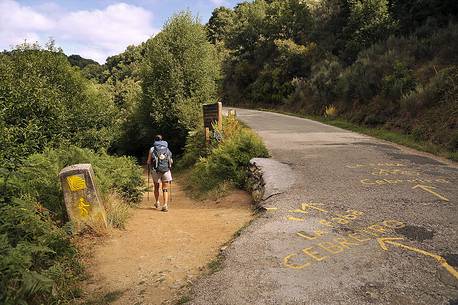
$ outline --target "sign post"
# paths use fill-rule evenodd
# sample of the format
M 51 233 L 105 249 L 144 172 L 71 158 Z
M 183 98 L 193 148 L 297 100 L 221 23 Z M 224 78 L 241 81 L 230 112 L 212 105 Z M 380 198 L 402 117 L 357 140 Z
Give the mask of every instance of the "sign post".
M 219 102 L 213 104 L 203 105 L 204 129 L 205 127 L 205 139 L 207 143 L 210 141 L 210 132 L 214 130 L 213 129 L 214 123 L 217 123 L 217 126 L 220 131 L 222 130 L 222 104 L 223 103 Z

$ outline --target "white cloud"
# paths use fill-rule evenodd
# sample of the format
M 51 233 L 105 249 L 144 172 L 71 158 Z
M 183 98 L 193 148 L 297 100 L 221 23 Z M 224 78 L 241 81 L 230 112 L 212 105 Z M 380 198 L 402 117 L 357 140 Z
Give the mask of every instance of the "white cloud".
M 25 39 L 35 41 L 45 42 L 49 37 L 53 37 L 58 45 L 62 47 L 66 53 L 71 54 L 75 53 L 85 57 L 91 58 L 103 63 L 107 57 L 122 52 L 129 44 L 137 44 L 146 40 L 152 35 L 159 31 L 151 26 L 153 17 L 151 12 L 137 6 L 121 3 L 110 5 L 101 10 L 84 10 L 67 12 L 56 5 L 45 8 L 35 9 L 20 4 L 12 0 L 0 0 L 0 48 L 7 48 Z M 57 10 L 60 14 L 54 14 Z
M 210 0 L 210 2 L 216 6 L 227 6 L 230 4 L 225 0 Z

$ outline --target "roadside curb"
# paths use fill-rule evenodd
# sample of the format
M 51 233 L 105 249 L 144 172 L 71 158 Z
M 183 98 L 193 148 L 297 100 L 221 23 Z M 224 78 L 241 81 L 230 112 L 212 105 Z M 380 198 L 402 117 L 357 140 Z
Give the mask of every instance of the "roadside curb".
M 273 196 L 284 193 L 289 187 L 291 187 L 295 180 L 295 176 L 290 166 L 270 158 L 254 158 L 250 160 L 248 184 L 253 199 L 256 207 L 264 209 L 264 203 Z

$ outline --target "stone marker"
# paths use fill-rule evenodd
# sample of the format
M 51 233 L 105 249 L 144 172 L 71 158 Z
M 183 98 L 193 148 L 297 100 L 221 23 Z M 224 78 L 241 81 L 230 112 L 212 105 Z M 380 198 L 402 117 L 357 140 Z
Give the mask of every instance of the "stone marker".
M 59 174 L 64 196 L 65 204 L 70 220 L 74 222 L 78 231 L 86 225 L 106 228 L 107 226 L 106 213 L 103 205 L 102 205 L 98 195 L 94 180 L 94 173 L 91 164 L 77 164 L 63 168 Z

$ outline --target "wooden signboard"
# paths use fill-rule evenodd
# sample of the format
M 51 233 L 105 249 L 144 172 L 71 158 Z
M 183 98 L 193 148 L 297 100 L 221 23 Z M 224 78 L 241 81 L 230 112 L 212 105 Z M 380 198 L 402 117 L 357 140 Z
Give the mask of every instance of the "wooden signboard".
M 214 124 L 216 123 L 219 130 L 222 130 L 222 104 L 223 103 L 219 102 L 214 104 L 203 105 L 203 117 L 204 119 L 205 137 L 208 142 L 210 138 L 210 133 L 213 129 Z
M 203 105 L 204 127 L 205 128 L 209 128 L 209 130 L 213 130 L 213 124 L 216 123 L 219 129 L 222 129 L 222 104 L 223 103 L 219 102 L 214 104 Z

